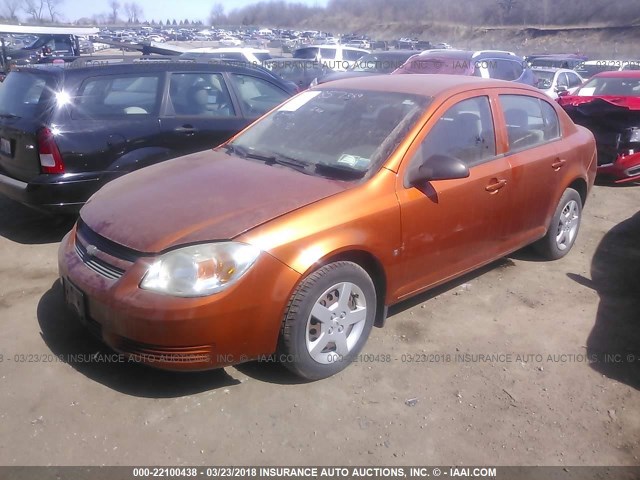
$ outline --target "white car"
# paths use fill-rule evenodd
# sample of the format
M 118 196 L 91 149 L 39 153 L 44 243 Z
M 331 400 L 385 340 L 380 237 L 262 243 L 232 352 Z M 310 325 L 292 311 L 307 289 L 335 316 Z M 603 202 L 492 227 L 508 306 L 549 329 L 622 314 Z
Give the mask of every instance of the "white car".
M 242 45 L 242 40 L 232 36 L 225 36 L 221 38 L 218 40 L 220 46 L 235 46 L 237 47 Z
M 314 45 L 306 46 L 296 49 L 293 53 L 293 58 L 300 58 L 320 62 L 322 66 L 336 71 L 345 71 L 354 64 L 360 57 L 371 52 L 365 49 L 338 45 L 323 44 L 325 45 Z
M 199 59 L 205 61 L 212 59 L 220 59 L 235 60 L 248 63 L 261 65 L 263 62 L 272 58 L 269 51 L 270 50 L 247 47 L 239 47 L 217 48 L 203 47 L 189 50 L 180 56 L 187 58 Z
M 561 93 L 567 92 L 569 94 L 573 94 L 585 81 L 580 75 L 573 70 L 567 69 L 544 67 L 533 67 L 532 69 L 534 74 L 537 79 L 536 86 L 550 97 L 556 100 Z

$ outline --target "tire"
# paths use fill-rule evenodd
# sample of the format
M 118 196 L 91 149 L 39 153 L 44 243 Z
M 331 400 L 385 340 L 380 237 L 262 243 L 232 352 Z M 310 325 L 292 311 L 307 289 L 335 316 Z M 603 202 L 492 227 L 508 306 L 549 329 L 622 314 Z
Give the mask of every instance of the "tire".
M 546 235 L 533 245 L 539 254 L 545 258 L 551 260 L 559 259 L 568 254 L 574 243 L 578 233 L 582 216 L 582 201 L 578 192 L 568 187 L 563 194 L 553 216 Z
M 375 319 L 377 302 L 376 292 L 373 282 L 365 270 L 355 263 L 343 261 L 325 265 L 308 276 L 302 281 L 293 294 L 288 304 L 283 319 L 277 357 L 284 366 L 297 375 L 308 380 L 316 380 L 332 376 L 347 367 L 359 353 L 366 342 Z

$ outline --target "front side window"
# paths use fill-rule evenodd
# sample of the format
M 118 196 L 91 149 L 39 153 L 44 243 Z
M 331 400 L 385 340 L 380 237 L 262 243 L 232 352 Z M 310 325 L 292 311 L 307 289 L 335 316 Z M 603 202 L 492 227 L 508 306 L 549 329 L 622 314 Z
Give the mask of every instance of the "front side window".
M 427 135 L 422 143 L 418 155 L 420 163 L 432 156 L 439 155 L 456 158 L 462 161 L 470 167 L 495 157 L 496 151 L 494 126 L 488 97 L 482 96 L 461 101 L 446 111 L 438 120 Z
M 75 99 L 76 107 L 73 115 L 92 118 L 137 115 L 148 115 L 157 113 L 159 105 L 159 97 L 158 93 L 160 80 L 158 75 L 131 75 L 123 76 L 110 75 L 89 78 L 83 82 Z
M 559 137 L 560 136 L 558 116 L 554 108 L 547 102 L 538 98 L 524 95 L 499 95 L 500 101 L 506 123 L 508 138 L 511 151 L 516 151 L 537 146 Z
M 232 102 L 221 74 L 197 73 L 172 73 L 169 91 L 169 96 L 174 112 L 177 116 L 192 116 L 223 117 L 235 115 Z
M 566 73 L 568 80 L 569 88 L 572 88 L 578 86 L 582 84 L 582 81 L 578 75 L 570 73 Z
M 231 74 L 230 78 L 234 85 L 239 97 L 248 116 L 258 116 L 265 113 L 284 101 L 290 95 L 266 80 L 248 75 L 238 74 Z

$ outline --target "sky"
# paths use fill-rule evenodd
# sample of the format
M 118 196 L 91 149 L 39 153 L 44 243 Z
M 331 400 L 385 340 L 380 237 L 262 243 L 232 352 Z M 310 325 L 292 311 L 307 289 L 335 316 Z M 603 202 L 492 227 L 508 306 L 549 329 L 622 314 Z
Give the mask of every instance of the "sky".
M 222 3 L 226 12 L 257 2 L 257 0 L 153 0 L 136 0 L 143 10 L 143 20 L 152 20 L 165 22 L 167 18 L 174 19 L 178 21 L 186 19 L 207 21 L 212 7 L 216 3 Z M 74 21 L 83 17 L 91 17 L 95 14 L 106 13 L 110 11 L 107 0 L 63 0 L 59 9 L 64 21 Z M 295 3 L 302 3 L 310 5 L 326 5 L 327 0 L 294 0 Z M 125 12 L 121 7 L 119 16 L 124 18 Z M 123 4 L 131 0 L 118 0 Z

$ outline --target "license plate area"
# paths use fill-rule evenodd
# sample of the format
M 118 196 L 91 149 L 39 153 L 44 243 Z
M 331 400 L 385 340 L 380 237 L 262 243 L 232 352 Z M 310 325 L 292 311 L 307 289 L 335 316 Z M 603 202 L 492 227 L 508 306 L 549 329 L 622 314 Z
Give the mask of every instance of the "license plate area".
M 64 277 L 63 282 L 64 296 L 65 302 L 69 308 L 77 314 L 82 323 L 86 323 L 86 299 L 84 293 L 70 281 Z

